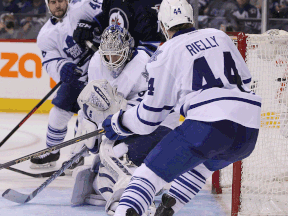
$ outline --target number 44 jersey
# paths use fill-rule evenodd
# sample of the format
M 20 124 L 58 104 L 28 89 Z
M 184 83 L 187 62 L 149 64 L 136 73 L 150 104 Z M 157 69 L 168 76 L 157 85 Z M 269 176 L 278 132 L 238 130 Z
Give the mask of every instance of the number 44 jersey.
M 165 118 L 173 108 L 188 119 L 208 122 L 212 122 L 226 119 L 251 128 L 260 128 L 261 98 L 250 91 L 251 75 L 241 55 L 232 41 L 224 32 L 214 29 L 210 29 L 196 30 L 193 28 L 187 30 L 178 32 L 168 41 L 163 44 L 151 57 L 146 67 L 149 74 L 148 90 L 143 101 L 138 106 L 127 111 L 124 115 L 123 124 L 129 128 L 133 128 L 133 132 L 140 134 L 147 134 L 154 130 Z

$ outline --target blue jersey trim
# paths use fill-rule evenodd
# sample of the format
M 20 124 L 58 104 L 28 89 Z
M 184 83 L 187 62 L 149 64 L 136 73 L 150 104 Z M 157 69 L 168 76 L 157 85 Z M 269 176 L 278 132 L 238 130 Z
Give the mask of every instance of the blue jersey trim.
M 49 60 L 48 60 L 42 63 L 42 66 L 45 66 L 43 65 L 52 61 L 56 61 L 57 60 L 58 61 L 66 58 L 54 58 Z
M 192 28 L 186 29 L 181 30 L 175 33 L 172 37 L 173 38 L 179 35 L 194 31 L 196 30 L 193 26 Z
M 141 123 L 142 123 L 149 126 L 157 126 L 161 124 L 161 122 L 155 122 L 157 123 L 147 121 L 140 118 L 139 113 L 139 106 L 138 104 L 137 111 L 137 117 Z
M 165 106 L 162 108 L 156 108 L 148 106 L 144 104 L 143 103 L 143 108 L 149 111 L 156 112 L 162 112 L 164 110 L 169 110 L 173 109 L 174 106 Z
M 246 84 L 250 83 L 251 82 L 251 78 L 249 79 L 243 80 L 243 83 Z
M 210 103 L 223 100 L 228 100 L 239 101 L 251 104 L 256 106 L 261 107 L 261 103 L 259 102 L 254 101 L 247 99 L 235 97 L 223 97 L 221 98 L 217 98 L 202 102 L 192 105 L 188 108 L 190 109 L 188 110 L 196 108 L 200 106 L 205 105 L 209 103 Z
M 184 112 L 184 105 L 182 105 L 180 109 L 180 114 L 185 117 L 186 117 L 185 113 Z

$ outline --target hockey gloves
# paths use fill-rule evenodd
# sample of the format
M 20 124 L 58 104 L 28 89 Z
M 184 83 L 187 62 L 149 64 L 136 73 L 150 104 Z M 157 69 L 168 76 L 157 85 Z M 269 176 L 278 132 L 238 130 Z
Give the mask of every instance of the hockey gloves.
M 87 20 L 80 20 L 78 23 L 76 28 L 73 33 L 73 38 L 77 44 L 84 48 L 86 47 L 85 42 L 86 41 L 92 41 L 94 37 L 93 34 L 94 29 L 100 36 L 100 30 L 99 25 L 95 22 L 96 23 L 85 21 Z
M 69 62 L 63 65 L 60 71 L 60 80 L 65 83 L 71 84 L 72 86 L 79 87 L 79 82 L 82 82 L 78 80 L 81 76 L 83 72 L 76 64 Z
M 102 124 L 102 126 L 106 132 L 105 135 L 109 140 L 120 140 L 129 136 L 133 134 L 130 130 L 124 127 L 121 122 L 122 120 L 122 115 L 125 113 L 123 112 L 125 111 L 121 110 L 119 111 L 113 115 L 108 116 L 104 121 Z

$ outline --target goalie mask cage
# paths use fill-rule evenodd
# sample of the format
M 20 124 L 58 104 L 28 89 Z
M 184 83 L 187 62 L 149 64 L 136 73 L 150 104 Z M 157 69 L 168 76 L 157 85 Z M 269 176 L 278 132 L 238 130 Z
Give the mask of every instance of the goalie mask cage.
M 244 215 L 288 215 L 288 110 L 288 91 L 287 87 L 288 83 L 288 33 L 280 30 L 271 30 L 265 33 L 257 35 L 240 33 L 233 39 L 241 54 L 245 60 L 252 75 L 251 90 L 262 97 L 261 120 L 261 126 L 256 146 L 253 152 L 248 158 L 237 162 L 219 171 L 214 172 L 212 179 L 212 193 L 223 194 L 218 196 L 227 209 L 231 206 L 231 216 Z

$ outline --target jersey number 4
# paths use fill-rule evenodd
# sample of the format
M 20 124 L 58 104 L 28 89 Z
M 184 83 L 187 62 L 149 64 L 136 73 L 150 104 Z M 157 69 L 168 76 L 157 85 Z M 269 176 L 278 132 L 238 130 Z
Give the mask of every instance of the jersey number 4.
M 200 89 L 204 89 L 203 90 L 214 87 L 220 87 L 220 88 L 224 86 L 222 81 L 220 78 L 216 79 L 212 71 L 205 58 L 206 57 L 202 57 L 200 58 L 199 58 L 194 61 L 193 74 L 192 90 L 197 91 Z M 236 84 L 241 91 L 245 91 L 244 90 L 241 85 L 242 85 L 242 81 L 240 77 L 234 60 L 230 52 L 225 52 L 223 53 L 224 57 L 224 74 L 228 80 L 230 84 Z M 203 76 L 205 79 L 207 84 L 203 85 Z M 234 74 L 233 76 L 232 71 L 233 69 Z

